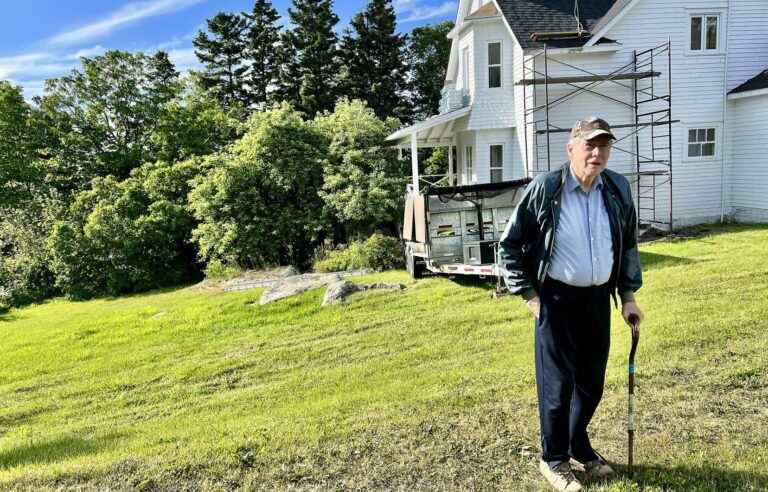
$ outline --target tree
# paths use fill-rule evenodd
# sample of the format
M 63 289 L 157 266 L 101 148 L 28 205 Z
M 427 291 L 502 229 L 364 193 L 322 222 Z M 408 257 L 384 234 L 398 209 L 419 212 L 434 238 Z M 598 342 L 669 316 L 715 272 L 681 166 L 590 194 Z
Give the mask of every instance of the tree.
M 272 93 L 279 79 L 280 54 L 279 50 L 280 32 L 277 22 L 280 17 L 277 11 L 268 0 L 256 0 L 250 14 L 244 14 L 248 21 L 246 54 L 250 66 L 247 77 L 250 88 L 251 102 L 261 109 L 265 108 L 270 101 Z
M 322 184 L 322 158 L 326 144 L 318 132 L 287 104 L 287 102 L 272 110 L 252 115 L 246 135 L 221 156 L 222 162 L 197 184 L 189 195 L 189 205 L 200 225 L 194 230 L 194 237 L 200 249 L 201 260 L 208 262 L 216 260 L 232 265 L 248 268 L 287 264 L 303 267 L 308 265 L 313 251 L 322 238 L 325 220 L 322 202 L 317 193 Z
M 400 221 L 403 201 L 403 195 L 409 174 L 406 162 L 399 159 L 395 150 L 384 146 L 384 139 L 400 125 L 394 117 L 382 122 L 364 102 L 343 100 L 338 103 L 334 113 L 316 118 L 315 123 L 319 131 L 329 140 L 327 156 L 324 162 L 324 182 L 320 193 L 330 214 L 343 229 L 336 239 L 345 243 L 348 239 L 361 238 L 380 228 L 397 229 L 393 226 Z
M 447 37 L 448 32 L 454 27 L 453 22 L 446 21 L 436 25 L 419 27 L 412 30 L 408 50 L 408 62 L 411 74 L 412 99 L 415 113 L 420 120 L 438 113 L 442 89 L 444 85 L 451 47 L 451 41 Z
M 249 99 L 245 85 L 245 75 L 248 68 L 245 63 L 246 51 L 246 45 L 245 34 L 247 26 L 247 19 L 241 15 L 220 12 L 206 22 L 211 36 L 201 30 L 194 39 L 193 43 L 197 57 L 205 65 L 205 69 L 200 75 L 201 82 L 206 89 L 213 89 L 220 101 L 227 109 L 239 104 L 248 105 Z
M 340 65 L 338 57 L 337 38 L 334 29 L 339 19 L 333 11 L 331 0 L 294 0 L 294 7 L 288 10 L 289 17 L 294 28 L 283 34 L 283 45 L 285 49 L 285 58 L 281 72 L 280 97 L 310 118 L 321 112 L 332 110 L 338 94 L 337 79 Z
M 30 195 L 32 186 L 40 180 L 40 173 L 37 164 L 37 153 L 40 135 L 36 127 L 32 109 L 25 101 L 20 87 L 15 87 L 5 81 L 0 81 L 0 209 L 8 207 L 14 207 Z
M 364 100 L 379 118 L 395 117 L 403 121 L 410 121 L 410 107 L 406 93 L 407 85 L 407 73 L 405 59 L 406 36 L 396 34 L 396 16 L 391 0 L 371 0 L 365 10 L 355 15 L 351 21 L 351 29 L 346 30 L 341 42 L 341 51 L 343 63 L 342 74 L 342 85 L 345 94 L 351 98 Z
M 149 141 L 168 102 L 177 96 L 182 86 L 177 83 L 175 71 L 163 55 L 152 57 L 120 51 L 110 51 L 101 56 L 82 59 L 82 71 L 75 69 L 67 76 L 47 81 L 45 95 L 36 101 L 41 109 L 47 132 L 47 144 L 52 157 L 46 163 L 47 179 L 59 189 L 67 193 L 84 189 L 93 177 L 113 175 L 119 179 L 126 179 L 132 169 L 152 159 Z

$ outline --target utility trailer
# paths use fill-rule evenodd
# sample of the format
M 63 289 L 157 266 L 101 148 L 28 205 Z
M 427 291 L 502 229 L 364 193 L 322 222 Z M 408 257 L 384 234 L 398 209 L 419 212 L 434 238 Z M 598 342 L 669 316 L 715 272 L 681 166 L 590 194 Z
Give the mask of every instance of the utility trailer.
M 427 271 L 439 274 L 499 277 L 497 262 L 498 242 L 514 209 L 522 195 L 523 188 L 531 181 L 527 179 L 494 183 L 454 186 L 429 186 L 418 192 L 409 184 L 406 196 L 403 236 L 405 244 L 406 268 L 413 278 L 419 278 Z

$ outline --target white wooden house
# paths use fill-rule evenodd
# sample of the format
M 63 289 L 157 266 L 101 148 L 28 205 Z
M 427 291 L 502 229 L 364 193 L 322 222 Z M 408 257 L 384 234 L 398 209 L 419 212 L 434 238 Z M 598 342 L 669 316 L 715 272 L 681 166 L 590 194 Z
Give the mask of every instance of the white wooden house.
M 640 197 L 654 179 L 665 180 L 668 173 L 670 185 L 655 185 L 652 211 L 641 209 L 640 217 L 671 216 L 674 227 L 732 218 L 741 221 L 768 221 L 768 0 L 460 0 L 455 27 L 449 34 L 452 44 L 440 114 L 393 133 L 387 140 L 412 152 L 413 188 L 420 188 L 417 147 L 445 146 L 451 149 L 448 173 L 441 184 L 460 185 L 519 179 L 545 170 L 541 162 L 553 169 L 565 162 L 566 130 L 578 119 L 595 114 L 612 123 L 620 140 L 608 166 L 628 176 Z M 672 106 L 668 126 L 641 126 L 639 96 L 649 109 Z M 652 66 L 640 66 L 636 53 L 666 45 Z M 641 81 L 628 77 L 610 81 L 612 73 L 655 73 Z M 599 83 L 577 78 L 579 74 L 594 74 Z M 640 168 L 638 155 L 649 161 Z M 535 78 L 548 80 L 545 84 L 528 81 Z M 642 95 L 665 94 L 653 100 Z M 668 157 L 647 158 L 654 152 Z

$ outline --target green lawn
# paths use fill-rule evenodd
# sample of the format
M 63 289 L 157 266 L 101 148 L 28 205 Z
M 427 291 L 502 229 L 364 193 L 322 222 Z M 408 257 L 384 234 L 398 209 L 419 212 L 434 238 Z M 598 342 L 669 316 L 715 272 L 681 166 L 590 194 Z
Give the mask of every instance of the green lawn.
M 0 318 L 0 488 L 270 489 L 274 488 L 473 489 L 544 490 L 538 471 L 538 424 L 534 385 L 531 319 L 517 298 L 492 299 L 489 284 L 432 277 L 415 282 L 400 270 L 356 279 L 406 283 L 406 291 L 356 293 L 347 305 L 321 309 L 322 289 L 259 307 L 260 290 L 229 294 L 193 288 L 77 303 L 59 300 L 12 312 Z M 635 481 L 623 477 L 591 490 L 768 490 L 768 226 L 710 227 L 696 237 L 642 245 L 646 284 L 637 297 L 647 314 L 637 360 L 638 421 Z M 626 359 L 630 334 L 615 312 L 606 396 L 591 426 L 594 445 L 610 459 L 623 463 L 626 455 Z

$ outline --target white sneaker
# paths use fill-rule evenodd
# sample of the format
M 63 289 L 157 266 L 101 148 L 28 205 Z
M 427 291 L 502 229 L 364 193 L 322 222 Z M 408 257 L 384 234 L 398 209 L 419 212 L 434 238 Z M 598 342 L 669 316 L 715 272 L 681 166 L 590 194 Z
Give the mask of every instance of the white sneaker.
M 566 461 L 558 465 L 552 470 L 547 463 L 541 459 L 539 467 L 541 473 L 547 480 L 554 489 L 563 492 L 577 492 L 582 490 L 582 485 L 576 477 L 572 473 L 569 462 Z

